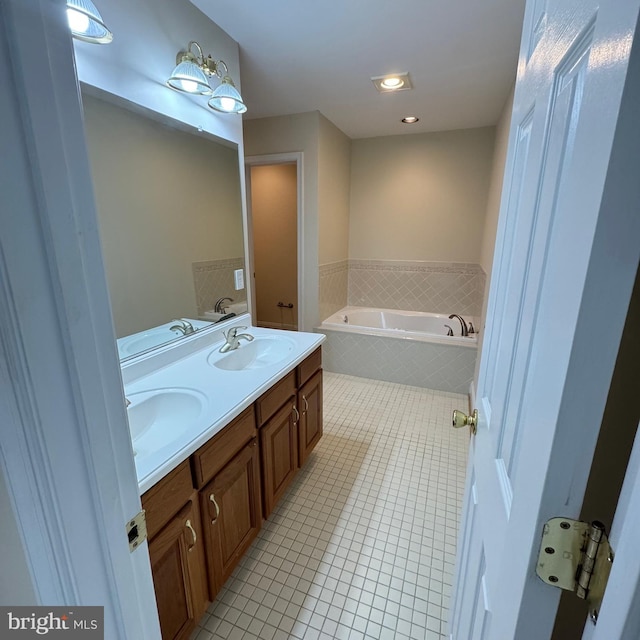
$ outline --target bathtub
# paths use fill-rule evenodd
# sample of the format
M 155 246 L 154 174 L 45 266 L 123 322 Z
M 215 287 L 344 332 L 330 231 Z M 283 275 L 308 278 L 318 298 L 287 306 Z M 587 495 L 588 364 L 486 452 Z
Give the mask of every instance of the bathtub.
M 328 371 L 450 392 L 467 394 L 473 378 L 477 353 L 477 335 L 462 338 L 460 322 L 455 318 L 450 320 L 447 315 L 399 310 L 356 307 L 345 307 L 322 322 L 315 330 L 327 335 L 327 341 L 323 347 L 323 366 Z M 477 327 L 476 318 L 465 317 L 466 321 Z M 454 336 L 448 336 L 446 324 L 454 331 Z

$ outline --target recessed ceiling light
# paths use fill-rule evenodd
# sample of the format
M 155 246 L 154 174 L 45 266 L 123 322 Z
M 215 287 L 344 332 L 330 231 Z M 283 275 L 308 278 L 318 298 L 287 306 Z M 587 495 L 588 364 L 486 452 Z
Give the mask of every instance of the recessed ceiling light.
M 413 89 L 408 71 L 403 73 L 389 74 L 382 76 L 372 77 L 371 79 L 374 85 L 379 92 L 384 93 Z
M 386 89 L 397 89 L 401 88 L 404 84 L 404 82 L 401 78 L 397 77 L 389 77 L 391 78 L 386 78 L 381 81 L 381 86 Z
M 401 122 L 407 124 L 411 124 L 415 123 L 419 121 L 419 118 L 415 116 L 408 116 L 404 118 L 402 118 Z

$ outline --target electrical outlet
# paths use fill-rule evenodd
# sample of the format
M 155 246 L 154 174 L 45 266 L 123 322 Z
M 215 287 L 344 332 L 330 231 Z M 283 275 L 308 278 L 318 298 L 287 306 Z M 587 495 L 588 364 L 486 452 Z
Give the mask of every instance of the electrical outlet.
M 234 270 L 234 274 L 235 290 L 240 290 L 244 289 L 244 269 L 238 269 Z

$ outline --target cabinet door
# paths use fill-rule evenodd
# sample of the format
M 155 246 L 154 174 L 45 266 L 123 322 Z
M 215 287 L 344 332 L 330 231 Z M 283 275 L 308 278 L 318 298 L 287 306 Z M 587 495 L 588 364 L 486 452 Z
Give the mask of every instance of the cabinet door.
M 281 409 L 260 428 L 260 437 L 262 464 L 264 509 L 265 518 L 269 516 L 274 507 L 295 476 L 298 466 L 297 462 L 298 456 L 297 434 L 299 414 L 296 404 L 296 396 L 291 396 Z
M 320 370 L 298 391 L 298 403 L 301 415 L 299 425 L 299 465 L 302 466 L 313 449 L 322 436 L 323 430 L 323 400 L 322 371 Z
M 206 575 L 204 571 L 204 558 L 198 505 L 195 493 L 193 498 L 154 538 L 149 545 L 149 551 L 162 636 L 163 640 L 180 640 L 187 639 L 204 612 L 207 604 Z
M 206 533 L 207 561 L 209 579 L 210 599 L 213 600 L 239 560 L 258 533 L 262 522 L 260 492 L 260 479 L 257 437 L 237 454 L 213 479 L 201 492 L 201 500 L 204 528 Z

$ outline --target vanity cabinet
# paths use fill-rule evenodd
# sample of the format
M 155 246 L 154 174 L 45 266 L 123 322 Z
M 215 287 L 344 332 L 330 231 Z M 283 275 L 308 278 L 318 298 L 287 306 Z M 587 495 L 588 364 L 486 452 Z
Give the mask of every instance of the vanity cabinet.
M 268 518 L 273 509 L 293 480 L 298 470 L 306 460 L 322 435 L 322 386 L 321 349 L 318 348 L 290 373 L 256 401 L 256 412 L 259 426 L 262 469 L 264 518 Z
M 298 434 L 298 455 L 299 467 L 303 465 L 323 434 L 323 387 L 322 370 L 320 369 L 306 382 L 301 387 L 298 392 L 298 404 L 300 415 Z
M 205 560 L 197 492 L 193 490 L 188 459 L 144 495 L 142 502 L 147 514 L 147 521 L 150 558 L 162 636 L 164 640 L 187 640 L 205 611 L 208 600 L 206 574 L 204 568 Z
M 196 482 L 200 492 L 200 501 L 206 549 L 209 598 L 213 600 L 259 531 L 262 523 L 260 467 L 256 424 L 253 405 L 246 410 L 228 426 L 194 454 L 192 460 Z
M 142 503 L 146 513 L 150 557 L 163 640 L 186 640 L 205 611 L 208 600 L 213 600 L 260 530 L 263 519 L 269 516 L 322 435 L 322 385 L 321 352 L 319 347 L 295 369 L 286 375 L 186 460 L 142 496 Z

